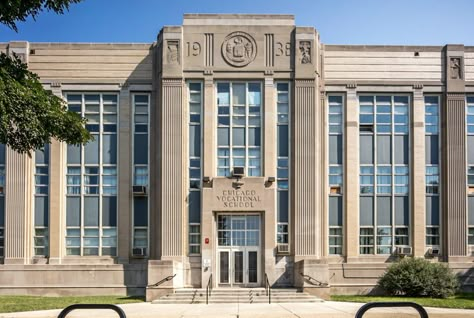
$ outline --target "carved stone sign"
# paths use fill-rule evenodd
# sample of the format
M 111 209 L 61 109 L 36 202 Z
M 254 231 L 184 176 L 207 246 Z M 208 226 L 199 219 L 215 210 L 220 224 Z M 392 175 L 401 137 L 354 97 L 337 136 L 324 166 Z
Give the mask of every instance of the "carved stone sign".
M 462 79 L 461 59 L 462 58 L 456 57 L 451 57 L 450 60 L 450 78 L 453 79 Z
M 257 53 L 257 48 L 255 40 L 248 34 L 243 32 L 233 32 L 228 35 L 224 40 L 222 44 L 222 55 L 225 61 L 229 64 L 236 67 L 242 67 L 247 65 L 252 62 L 255 58 Z
M 299 45 L 299 49 L 301 54 L 301 64 L 310 64 L 311 62 L 311 42 L 309 41 L 300 41 Z
M 225 208 L 254 208 L 259 203 L 261 203 L 262 199 L 260 195 L 254 190 L 223 190 L 220 194 L 216 196 L 218 202 L 221 202 Z

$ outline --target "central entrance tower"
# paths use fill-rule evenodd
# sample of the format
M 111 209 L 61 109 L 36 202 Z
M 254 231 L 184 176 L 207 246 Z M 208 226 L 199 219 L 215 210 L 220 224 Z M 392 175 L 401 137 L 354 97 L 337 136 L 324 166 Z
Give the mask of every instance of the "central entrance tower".
M 302 286 L 303 280 L 299 273 L 314 267 L 319 272 L 312 277 L 327 275 L 327 267 L 321 261 L 325 255 L 324 231 L 326 222 L 322 214 L 325 204 L 323 192 L 325 159 L 321 152 L 325 144 L 322 122 L 323 114 L 320 106 L 320 47 L 318 34 L 313 27 L 296 27 L 292 15 L 224 15 L 186 14 L 182 26 L 164 27 L 160 33 L 156 48 L 154 90 L 157 108 L 152 113 L 151 140 L 160 140 L 152 145 L 151 174 L 153 180 L 151 204 L 154 248 L 149 263 L 149 284 L 176 273 L 168 288 L 205 287 L 210 283 L 215 287 L 262 286 L 265 274 L 273 286 Z

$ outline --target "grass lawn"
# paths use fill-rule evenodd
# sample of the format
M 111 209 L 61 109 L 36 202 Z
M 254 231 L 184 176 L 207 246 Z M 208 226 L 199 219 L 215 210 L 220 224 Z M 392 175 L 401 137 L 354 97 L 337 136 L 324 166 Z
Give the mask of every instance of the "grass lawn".
M 110 296 L 95 296 L 73 297 L 51 297 L 29 296 L 0 296 L 0 313 L 43 310 L 54 309 L 62 309 L 70 305 L 79 303 L 102 304 L 119 304 L 143 302 L 145 301 L 144 297 Z
M 474 309 L 474 293 L 461 293 L 451 297 L 444 299 L 438 299 L 423 297 L 416 297 L 376 296 L 354 295 L 335 295 L 331 296 L 331 300 L 335 301 L 354 302 L 364 302 L 397 301 L 403 301 L 414 302 L 427 307 L 455 308 L 460 309 Z

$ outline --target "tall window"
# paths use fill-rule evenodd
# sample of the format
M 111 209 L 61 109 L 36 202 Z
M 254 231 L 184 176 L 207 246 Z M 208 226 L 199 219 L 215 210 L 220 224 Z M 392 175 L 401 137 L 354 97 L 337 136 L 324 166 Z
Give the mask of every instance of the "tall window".
M 4 228 L 5 221 L 5 153 L 6 149 L 4 144 L 0 144 L 0 258 L 4 258 L 4 247 L 5 227 Z
M 391 96 L 379 95 L 377 96 L 359 96 L 360 114 L 360 242 L 360 254 L 389 254 L 393 252 L 395 246 L 410 246 L 409 226 L 409 96 Z
M 35 256 L 48 256 L 49 252 L 49 183 L 49 151 L 50 149 L 49 144 L 45 144 L 43 151 L 37 150 L 35 154 L 35 194 L 34 225 L 34 252 Z
M 277 186 L 278 190 L 277 195 L 277 207 L 278 211 L 277 230 L 277 242 L 281 244 L 289 244 L 289 114 L 290 96 L 289 83 L 285 82 L 286 83 L 276 83 L 277 93 Z
M 244 167 L 247 176 L 261 176 L 261 116 L 262 112 L 261 107 L 261 84 L 251 82 L 243 83 L 237 82 L 229 83 L 219 82 L 217 86 L 218 126 L 218 176 L 230 176 L 234 167 Z
M 189 93 L 188 97 L 189 103 L 189 120 L 188 124 L 189 130 L 189 165 L 188 169 L 189 173 L 188 210 L 189 224 L 189 254 L 200 254 L 201 228 L 201 182 L 202 178 L 201 169 L 201 124 L 202 102 L 202 84 L 199 82 L 191 82 L 189 85 Z
M 148 224 L 149 220 L 148 211 L 148 187 L 149 183 L 148 172 L 149 127 L 149 114 L 150 96 L 146 93 L 136 93 L 132 95 L 133 101 L 133 180 L 134 191 L 133 204 L 133 239 L 132 254 L 135 256 L 144 256 L 148 255 L 148 239 L 149 235 L 148 230 Z
M 434 246 L 438 248 L 440 244 L 440 205 L 439 186 L 440 182 L 439 171 L 439 110 L 440 109 L 439 96 L 425 96 L 425 129 L 426 173 L 425 177 L 426 183 L 426 246 Z
M 474 245 L 474 96 L 467 96 L 467 121 L 466 119 L 467 127 L 467 139 L 468 165 L 467 169 L 468 187 L 468 245 Z
M 328 131 L 329 131 L 329 201 L 329 254 L 342 254 L 343 248 L 343 199 L 342 195 L 343 181 L 343 96 L 331 95 L 328 98 L 328 105 L 329 115 L 328 119 L 329 125 Z
M 102 93 L 70 93 L 66 95 L 69 110 L 77 112 L 88 119 L 86 127 L 95 139 L 84 146 L 68 145 L 67 154 L 67 171 L 66 184 L 67 188 L 66 209 L 66 255 L 94 256 L 103 255 L 115 256 L 117 245 L 117 116 L 118 94 Z

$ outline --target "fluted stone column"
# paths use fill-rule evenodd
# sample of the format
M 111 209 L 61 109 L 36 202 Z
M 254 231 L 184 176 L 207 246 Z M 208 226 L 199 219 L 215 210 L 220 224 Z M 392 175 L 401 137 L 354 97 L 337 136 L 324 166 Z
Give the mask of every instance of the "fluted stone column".
M 32 244 L 33 199 L 33 160 L 25 154 L 20 154 L 7 147 L 6 150 L 6 173 L 5 208 L 5 256 L 4 260 L 5 264 L 27 264 L 31 258 Z
M 28 264 L 32 254 L 32 246 L 33 198 L 33 174 L 34 164 L 32 159 L 25 154 L 20 154 L 14 151 L 10 148 L 6 146 L 6 157 L 5 176 L 6 180 L 5 189 L 5 235 L 4 260 L 5 264 Z M 8 54 L 11 56 L 16 55 L 23 63 L 28 63 L 29 47 L 29 42 L 10 42 L 8 46 Z
M 442 217 L 444 252 L 446 260 L 456 257 L 467 255 L 467 212 L 466 165 L 466 129 L 465 122 L 466 118 L 465 103 L 464 62 L 464 45 L 447 45 L 445 49 L 446 57 L 446 91 L 442 108 L 442 184 L 443 194 L 442 201 L 443 208 L 441 209 Z

